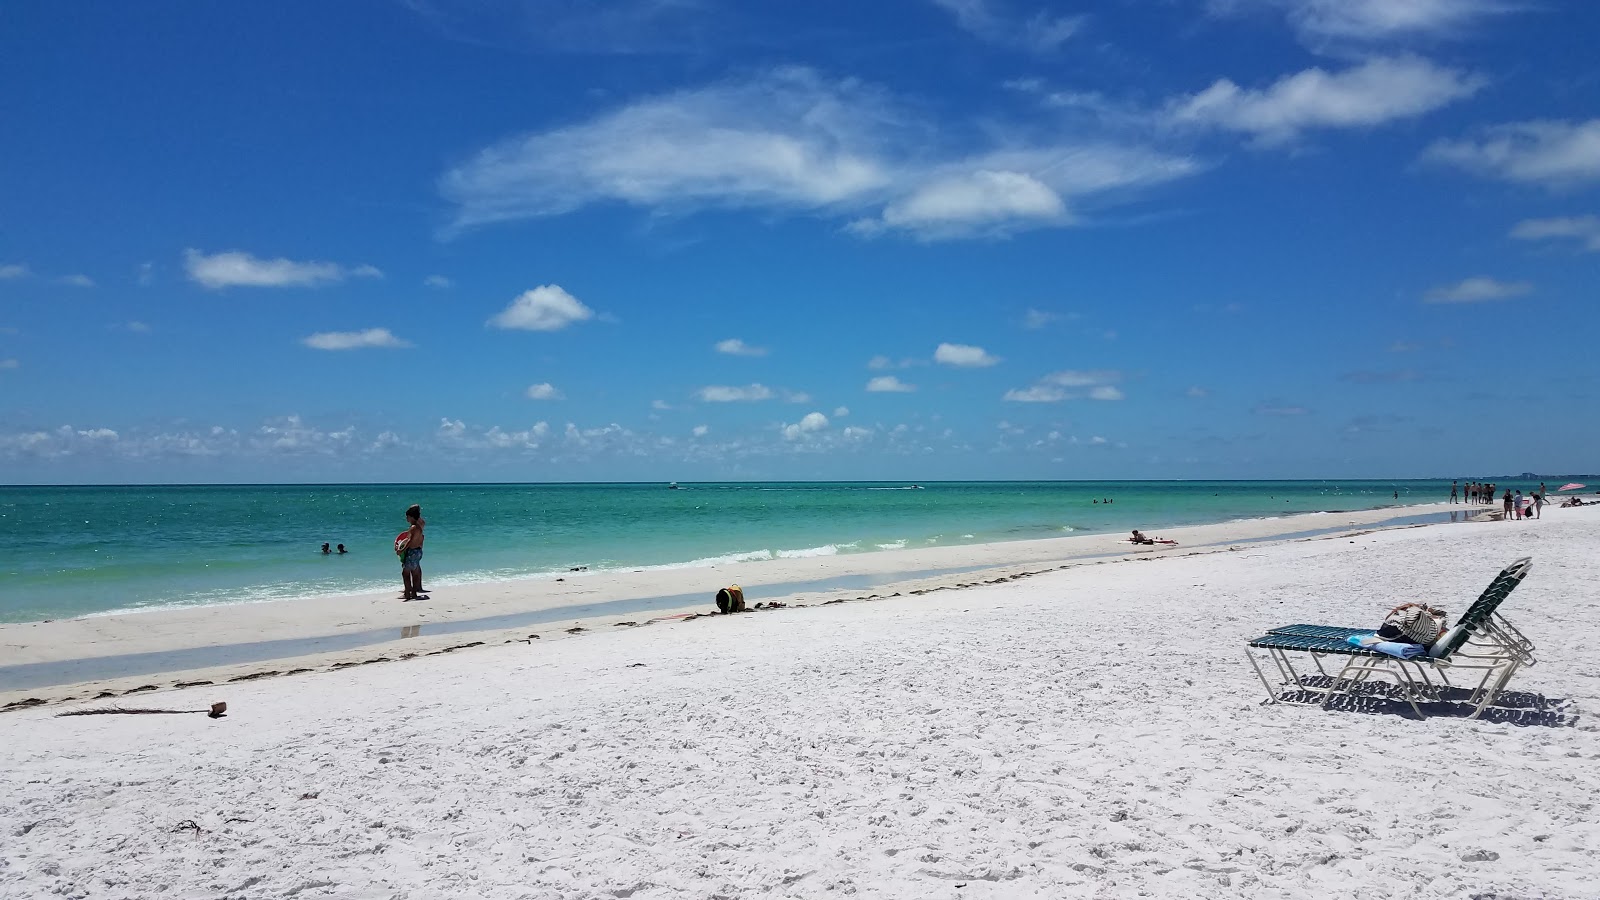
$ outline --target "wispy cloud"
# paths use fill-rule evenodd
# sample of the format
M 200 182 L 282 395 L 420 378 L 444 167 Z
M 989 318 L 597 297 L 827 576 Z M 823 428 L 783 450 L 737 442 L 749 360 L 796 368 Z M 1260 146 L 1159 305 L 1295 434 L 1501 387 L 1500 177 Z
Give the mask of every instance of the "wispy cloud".
M 1341 374 L 1340 379 L 1350 383 L 1370 385 L 1388 385 L 1418 382 L 1424 380 L 1422 374 L 1410 369 L 1386 370 L 1380 371 L 1362 370 Z
M 873 377 L 866 385 L 866 391 L 871 392 L 908 393 L 916 391 L 915 385 L 902 382 L 894 375 Z
M 1281 10 L 1295 29 L 1308 43 L 1319 44 L 1335 41 L 1374 42 L 1426 36 L 1454 36 L 1466 33 L 1470 27 L 1496 15 L 1525 8 L 1527 4 L 1510 0 L 1210 0 L 1212 12 L 1226 14 L 1255 9 Z
M 152 330 L 151 326 L 144 322 L 140 321 L 130 321 L 122 323 L 119 327 L 129 332 L 137 334 L 149 334 Z
M 298 262 L 283 258 L 262 259 L 241 251 L 228 251 L 209 254 L 190 248 L 184 254 L 185 270 L 190 280 L 212 289 L 232 287 L 299 287 L 325 285 L 342 281 L 348 278 L 380 278 L 382 273 L 374 267 L 367 265 L 348 267 L 328 262 Z
M 14 358 L 0 359 L 0 370 L 15 370 L 20 368 L 20 362 Z
M 1019 140 L 1014 135 L 1037 131 L 1036 123 L 969 131 L 928 121 L 916 105 L 899 103 L 885 91 L 854 80 L 830 80 L 808 69 L 785 68 L 750 77 L 638 100 L 584 122 L 502 141 L 444 174 L 439 189 L 457 208 L 455 229 L 512 220 L 560 215 L 596 203 L 619 203 L 670 215 L 710 208 L 750 209 L 846 218 L 861 236 L 900 231 L 925 239 L 1004 235 L 1023 228 L 1069 224 L 1072 198 L 1154 185 L 1195 173 L 1195 161 L 1143 147 L 1062 137 L 1058 140 Z
M 771 389 L 759 383 L 754 383 L 744 387 L 732 386 L 706 386 L 696 391 L 696 396 L 703 402 L 744 402 L 768 400 L 776 395 Z
M 1081 31 L 1088 18 L 1084 15 L 1057 15 L 1043 11 L 1028 15 L 1017 15 L 1004 7 L 1004 0 L 930 0 L 950 13 L 961 28 L 986 42 L 1041 54 L 1055 51 L 1065 42 Z
M 1040 403 L 1051 403 L 1084 398 L 1106 401 L 1117 401 L 1125 398 L 1124 393 L 1115 386 L 1124 377 L 1118 370 L 1063 370 L 1046 375 L 1027 388 L 1013 389 L 1006 392 L 1002 399 L 1009 402 Z
M 387 328 L 373 328 L 359 331 L 315 333 L 303 339 L 302 343 L 306 346 L 315 349 L 331 351 L 371 348 L 400 348 L 411 347 L 410 343 L 395 336 Z
M 947 366 L 969 368 L 994 366 L 1000 362 L 1000 358 L 992 355 L 979 346 L 948 343 L 940 343 L 934 354 L 934 361 Z
M 58 283 L 66 286 L 84 288 L 92 288 L 96 284 L 94 280 L 88 276 L 83 274 L 72 274 L 58 278 Z
M 1457 283 L 1432 288 L 1424 296 L 1424 302 L 1431 304 L 1459 304 L 1498 301 L 1528 294 L 1534 289 L 1528 282 L 1507 282 L 1488 277 L 1479 276 L 1465 279 Z
M 520 295 L 504 310 L 490 319 L 488 324 L 496 328 L 538 331 L 558 331 L 571 325 L 589 320 L 596 314 L 591 309 L 557 284 L 539 286 Z
M 1259 404 L 1252 409 L 1253 414 L 1272 417 L 1290 417 L 1307 415 L 1311 412 L 1307 407 L 1286 403 L 1281 400 L 1271 400 Z
M 453 282 L 449 278 L 439 275 L 430 275 L 423 280 L 423 284 L 428 287 L 436 289 L 448 289 L 453 287 Z
M 691 432 L 692 436 L 698 438 L 705 437 L 710 431 L 709 426 L 702 424 L 694 427 Z
M 549 383 L 537 383 L 529 386 L 525 392 L 525 396 L 534 400 L 558 400 L 564 398 L 563 393 Z
M 1203 91 L 1171 103 L 1169 114 L 1174 123 L 1213 127 L 1247 133 L 1267 144 L 1290 143 L 1306 130 L 1371 127 L 1397 120 L 1417 117 L 1474 94 L 1486 82 L 1476 76 L 1439 66 L 1416 56 L 1379 57 L 1337 72 L 1313 68 L 1282 78 L 1264 89 L 1246 89 L 1225 78 Z
M 481 0 L 465 3 L 454 0 L 401 0 L 403 6 L 418 14 L 447 38 L 473 45 L 561 54 L 599 54 L 686 53 L 700 50 L 710 31 L 737 13 L 737 9 L 712 9 L 711 5 L 691 0 L 608 0 L 604 3 L 575 3 L 564 0 Z
M 1600 180 L 1600 118 L 1584 121 L 1540 120 L 1491 126 L 1472 138 L 1437 141 L 1424 152 L 1423 160 L 1456 166 L 1474 173 L 1509 181 L 1553 188 L 1573 187 Z
M 1199 386 L 1192 386 L 1185 391 L 1185 396 L 1194 399 L 1200 399 L 1208 397 L 1211 391 Z
M 740 356 L 753 357 L 765 356 L 769 352 L 767 348 L 748 345 L 742 340 L 735 337 L 718 342 L 715 346 L 716 351 L 723 354 Z
M 1569 239 L 1578 241 L 1587 251 L 1600 252 L 1600 217 L 1592 215 L 1525 220 L 1519 223 L 1512 229 L 1510 236 L 1516 239 L 1532 241 Z
M 1030 330 L 1040 330 L 1063 318 L 1062 314 L 1032 308 L 1028 308 L 1024 315 L 1022 323 L 1024 327 Z
M 29 267 L 23 264 L 12 263 L 8 264 L 0 264 L 0 281 L 21 279 L 27 277 L 30 273 Z

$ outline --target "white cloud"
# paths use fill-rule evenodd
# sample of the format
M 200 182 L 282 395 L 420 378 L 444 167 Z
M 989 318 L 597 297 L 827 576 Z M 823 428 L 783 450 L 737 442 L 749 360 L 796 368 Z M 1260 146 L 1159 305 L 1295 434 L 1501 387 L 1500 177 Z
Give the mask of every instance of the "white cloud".
M 1575 186 L 1600 180 L 1600 118 L 1585 121 L 1541 120 L 1499 125 L 1483 130 L 1477 138 L 1435 142 L 1423 154 L 1425 160 L 1453 165 L 1478 174 L 1515 182 L 1540 185 L 1553 188 Z
M 884 355 L 878 355 L 871 358 L 867 364 L 868 368 L 874 370 L 905 369 L 928 364 L 925 360 L 906 358 L 896 361 Z
M 692 435 L 697 438 L 706 436 L 710 430 L 708 425 L 697 425 L 692 430 Z
M 90 288 L 96 286 L 94 280 L 87 276 L 82 274 L 73 274 L 59 278 L 58 282 L 67 286 L 85 288 Z
M 1278 417 L 1286 417 L 1306 415 L 1310 412 L 1307 408 L 1301 406 L 1288 404 L 1277 399 L 1260 404 L 1253 408 L 1252 413 L 1259 415 Z
M 549 383 L 538 383 L 529 386 L 524 393 L 529 399 L 540 400 L 556 400 L 563 399 L 563 394 Z
M 438 275 L 430 275 L 424 279 L 423 284 L 428 287 L 438 289 L 448 289 L 453 287 L 453 283 L 449 278 Z
M 961 344 L 942 343 L 935 349 L 934 360 L 938 363 L 949 366 L 960 367 L 989 367 L 997 364 L 1000 359 L 989 354 L 981 347 Z
M 830 423 L 827 417 L 820 412 L 810 412 L 797 423 L 782 425 L 782 432 L 785 439 L 790 440 L 795 440 L 806 434 L 828 429 Z
M 658 411 L 669 411 L 675 408 L 673 406 L 665 401 L 657 399 L 652 401 L 651 406 L 652 409 Z
M 149 334 L 153 329 L 148 324 L 141 321 L 130 321 L 121 326 L 129 332 L 140 334 Z
M 1527 294 L 1533 290 L 1532 285 L 1526 282 L 1505 282 L 1482 276 L 1469 278 L 1454 284 L 1439 286 L 1431 289 L 1425 294 L 1424 303 L 1437 304 L 1479 303 L 1506 299 Z
M 879 215 L 853 220 L 846 229 L 863 237 L 899 230 L 928 241 L 973 237 L 1003 237 L 1028 228 L 1074 224 L 1068 201 L 1073 198 L 1155 185 L 1196 173 L 1200 167 L 1192 158 L 1169 156 L 1142 148 L 1109 144 L 1065 144 L 1060 146 L 1007 149 L 942 164 L 918 174 Z
M 890 375 L 871 378 L 865 387 L 868 392 L 901 392 L 906 393 L 916 391 L 916 386 L 902 382 L 895 376 Z
M 986 42 L 1042 54 L 1054 51 L 1083 28 L 1087 15 L 1057 16 L 1042 11 L 1026 18 L 1013 15 L 1000 8 L 1001 0 L 930 0 L 952 14 L 961 28 Z
M 622 204 L 669 215 L 711 208 L 795 212 L 854 220 L 851 230 L 863 235 L 902 230 L 924 239 L 1001 235 L 1023 228 L 1069 223 L 1066 211 L 1075 197 L 1161 183 L 1199 170 L 1194 160 L 1116 143 L 1085 143 L 1075 134 L 1039 135 L 1037 122 L 962 129 L 927 120 L 926 107 L 899 103 L 882 90 L 855 80 L 829 80 L 807 69 L 783 68 L 750 77 L 640 99 L 580 123 L 499 142 L 441 176 L 440 191 L 458 207 L 454 229 L 520 219 L 560 215 L 593 204 Z M 1019 141 L 1021 134 L 1037 134 L 1037 141 Z
M 767 400 L 775 396 L 771 389 L 757 382 L 744 387 L 730 386 L 706 386 L 695 393 L 702 402 L 734 402 Z
M 850 226 L 857 232 L 868 233 L 885 229 L 901 229 L 913 232 L 926 239 L 958 237 L 993 229 L 1010 230 L 1036 224 L 1065 223 L 1069 218 L 1065 202 L 1052 188 L 1028 174 L 1022 172 L 980 170 L 954 174 L 931 181 L 917 188 L 908 196 L 891 202 L 877 219 L 858 220 Z
M 381 277 L 381 271 L 366 265 L 350 268 L 327 262 L 298 262 L 282 258 L 262 260 L 242 251 L 226 251 L 208 255 L 192 248 L 185 251 L 185 269 L 189 278 L 205 287 L 215 289 L 240 286 L 270 287 L 313 286 L 339 282 L 349 277 Z
M 540 286 L 522 293 L 504 310 L 489 320 L 489 324 L 498 328 L 537 331 L 557 331 L 575 323 L 586 321 L 594 317 L 594 312 L 558 285 L 551 284 Z
M 1581 242 L 1588 251 L 1600 252 L 1600 216 L 1587 215 L 1582 216 L 1525 220 L 1519 223 L 1512 229 L 1510 236 L 1516 239 L 1525 240 L 1573 239 Z
M 1370 127 L 1401 119 L 1417 117 L 1474 94 L 1485 82 L 1478 77 L 1436 65 L 1417 56 L 1377 57 L 1351 68 L 1331 73 L 1318 67 L 1283 77 L 1263 90 L 1246 89 L 1225 78 L 1203 91 L 1170 104 L 1169 116 L 1174 123 L 1214 127 L 1248 133 L 1268 144 L 1290 142 L 1309 129 Z
M 15 280 L 27 277 L 30 273 L 29 269 L 26 265 L 20 264 L 0 264 L 0 281 L 9 280 Z
M 843 406 L 838 406 L 833 413 L 833 418 L 841 418 L 848 417 L 850 412 L 848 408 Z
M 6 359 L 0 359 L 0 370 L 14 370 L 20 368 L 20 362 L 14 358 L 8 358 Z
M 1197 386 L 1191 386 L 1185 393 L 1186 397 L 1197 399 L 1204 398 L 1210 395 L 1210 391 L 1204 388 Z
M 334 351 L 367 348 L 405 348 L 412 344 L 395 336 L 387 328 L 373 328 L 359 331 L 315 333 L 303 339 L 302 344 L 313 349 Z
M 882 96 L 853 81 L 831 83 L 804 69 L 782 69 L 766 75 L 644 99 L 580 124 L 501 142 L 443 176 L 440 190 L 459 206 L 458 223 L 463 226 L 564 213 L 594 202 L 620 202 L 647 208 L 683 206 L 822 208 L 855 201 L 890 184 L 891 176 L 874 154 L 872 130 L 885 124 Z
M 1278 0 L 1278 5 L 1286 6 L 1290 21 L 1305 38 L 1316 40 L 1343 40 L 1372 41 L 1422 35 L 1447 35 L 1463 31 L 1466 27 L 1494 14 L 1512 11 L 1524 5 L 1503 0 Z
M 1068 398 L 1068 393 L 1060 387 L 1044 384 L 1037 384 L 1028 388 L 1008 390 L 1003 396 L 1003 400 L 1011 402 L 1024 402 L 1033 403 L 1058 402 Z
M 154 263 L 150 262 L 142 262 L 137 267 L 137 273 L 136 277 L 137 283 L 143 286 L 148 286 L 154 282 Z
M 767 348 L 752 346 L 737 338 L 732 338 L 718 342 L 715 346 L 716 351 L 723 354 L 754 357 L 765 356 L 768 352 Z
M 1044 376 L 1027 388 L 1009 390 L 1001 399 L 1012 402 L 1048 403 L 1085 398 L 1108 401 L 1125 399 L 1123 392 L 1114 385 L 1122 379 L 1122 372 L 1115 370 L 1063 370 Z

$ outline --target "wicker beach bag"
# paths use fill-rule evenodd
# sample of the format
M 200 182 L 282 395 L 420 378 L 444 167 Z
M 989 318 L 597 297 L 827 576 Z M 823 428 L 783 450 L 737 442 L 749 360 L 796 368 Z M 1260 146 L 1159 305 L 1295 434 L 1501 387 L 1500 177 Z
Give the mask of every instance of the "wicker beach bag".
M 1416 603 L 1405 603 L 1394 608 L 1387 615 L 1378 635 L 1387 640 L 1410 642 L 1426 646 L 1431 645 L 1447 628 L 1447 614 L 1443 610 Z

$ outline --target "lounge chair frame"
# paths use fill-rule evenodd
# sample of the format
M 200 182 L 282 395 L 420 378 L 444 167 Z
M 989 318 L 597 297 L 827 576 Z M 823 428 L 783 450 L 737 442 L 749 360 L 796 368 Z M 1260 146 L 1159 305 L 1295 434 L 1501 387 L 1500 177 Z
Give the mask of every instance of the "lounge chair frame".
M 1283 702 L 1285 693 L 1322 694 L 1321 706 L 1326 709 L 1336 694 L 1351 694 L 1355 688 L 1374 678 L 1389 679 L 1420 719 L 1426 717 L 1417 701 L 1440 701 L 1451 686 L 1448 671 L 1482 671 L 1482 676 L 1465 701 L 1474 708 L 1469 718 L 1477 718 L 1493 703 L 1520 668 L 1535 664 L 1534 643 L 1497 612 L 1499 606 L 1531 570 L 1532 557 L 1520 558 L 1504 569 L 1458 621 L 1458 631 L 1443 638 L 1451 645 L 1437 648 L 1439 655 L 1404 660 L 1348 644 L 1349 635 L 1371 633 L 1372 629 L 1297 624 L 1278 628 L 1248 643 L 1245 655 L 1267 691 L 1269 703 Z M 1294 652 L 1307 652 L 1322 678 L 1315 684 L 1296 670 L 1290 655 Z M 1282 680 L 1275 687 L 1250 649 L 1265 650 Z M 1335 655 L 1347 659 L 1336 674 L 1330 675 L 1322 660 Z M 1439 677 L 1436 685 L 1429 672 Z

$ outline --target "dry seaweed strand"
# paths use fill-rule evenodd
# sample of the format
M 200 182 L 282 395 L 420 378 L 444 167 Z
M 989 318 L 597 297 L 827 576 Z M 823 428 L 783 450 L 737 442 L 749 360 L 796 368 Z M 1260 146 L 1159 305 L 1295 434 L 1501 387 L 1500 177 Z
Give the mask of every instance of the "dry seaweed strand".
M 74 710 L 58 713 L 56 717 L 120 714 L 144 715 L 153 714 L 205 714 L 212 718 L 221 718 L 226 714 L 227 704 L 223 702 L 212 703 L 208 710 L 183 710 L 140 708 L 129 708 L 117 706 L 103 708 Z

